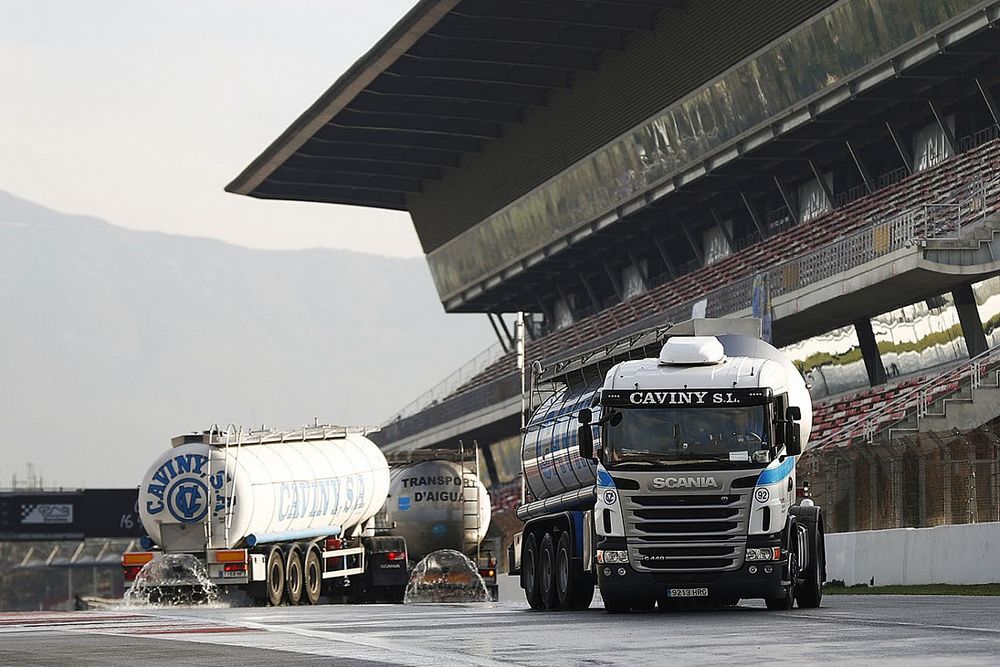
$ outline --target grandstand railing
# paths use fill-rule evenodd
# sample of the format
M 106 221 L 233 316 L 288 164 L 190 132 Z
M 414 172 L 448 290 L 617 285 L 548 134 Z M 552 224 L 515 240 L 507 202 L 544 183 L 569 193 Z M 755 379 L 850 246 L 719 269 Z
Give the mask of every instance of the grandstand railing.
M 519 395 L 521 390 L 519 377 L 516 373 L 506 375 L 428 405 L 425 409 L 405 417 L 399 416 L 383 425 L 380 431 L 375 437 L 379 443 L 394 442 L 462 417 L 466 417 L 485 407 L 496 405 Z
M 975 400 L 976 392 L 984 386 L 983 380 L 991 373 L 1000 372 L 1000 345 L 978 355 L 959 365 L 946 370 L 902 392 L 899 396 L 858 419 L 854 420 L 831 432 L 812 446 L 817 449 L 848 445 L 861 437 L 870 445 L 880 433 L 886 433 L 891 440 L 893 430 L 904 428 L 919 430 L 921 421 L 929 415 L 940 416 L 941 413 L 931 413 L 930 409 L 932 405 L 959 398 Z
M 658 321 L 679 321 L 689 319 L 695 304 L 706 301 L 706 316 L 723 317 L 751 308 L 753 282 L 764 276 L 771 299 L 787 294 L 839 275 L 902 249 L 912 247 L 932 239 L 960 239 L 962 227 L 992 212 L 989 200 L 1000 196 L 1000 177 L 986 181 L 975 181 L 965 184 L 963 196 L 949 201 L 918 205 L 881 222 L 873 220 L 863 229 L 818 249 L 777 264 L 756 274 L 747 276 L 636 323 L 634 329 L 649 327 L 651 319 Z M 955 187 L 946 190 L 954 196 Z
M 452 395 L 462 386 L 506 354 L 507 352 L 500 343 L 496 342 L 478 354 L 442 380 L 416 398 L 396 413 L 388 420 L 387 424 L 414 415 Z

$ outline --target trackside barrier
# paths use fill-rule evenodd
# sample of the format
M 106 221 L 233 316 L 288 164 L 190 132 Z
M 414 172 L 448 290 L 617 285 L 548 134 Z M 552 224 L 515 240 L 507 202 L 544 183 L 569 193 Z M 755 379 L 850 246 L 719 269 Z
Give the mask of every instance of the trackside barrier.
M 1000 583 L 1000 522 L 973 524 L 945 525 L 928 528 L 908 528 L 827 534 L 827 580 L 843 580 L 846 585 L 867 584 L 874 580 L 875 585 L 962 584 Z

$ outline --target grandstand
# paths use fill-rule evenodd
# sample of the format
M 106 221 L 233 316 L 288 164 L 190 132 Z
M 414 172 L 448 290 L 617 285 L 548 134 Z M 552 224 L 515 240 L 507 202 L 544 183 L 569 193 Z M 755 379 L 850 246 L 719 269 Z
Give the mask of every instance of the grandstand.
M 828 503 L 837 529 L 922 525 L 1000 515 L 995 351 L 1000 338 L 1000 57 L 998 0 L 917 3 L 906 0 L 586 0 L 488 2 L 484 0 L 423 0 L 226 188 L 250 196 L 409 210 L 446 311 L 487 313 L 500 345 L 385 425 L 377 438 L 387 452 L 478 440 L 500 518 L 521 500 L 517 481 L 521 384 L 508 326 L 510 312 L 528 313 L 527 359 L 546 365 L 597 344 L 694 315 L 745 317 L 757 309 L 770 318 L 772 340 L 801 366 L 816 401 L 815 448 L 805 460 L 814 492 Z

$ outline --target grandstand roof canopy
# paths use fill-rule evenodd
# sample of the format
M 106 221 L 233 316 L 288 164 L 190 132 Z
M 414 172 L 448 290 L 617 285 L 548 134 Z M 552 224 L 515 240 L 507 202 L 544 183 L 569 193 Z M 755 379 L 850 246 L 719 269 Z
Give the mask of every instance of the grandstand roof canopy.
M 504 124 L 522 122 L 526 109 L 545 105 L 550 90 L 570 88 L 577 72 L 597 69 L 602 53 L 624 50 L 626 38 L 638 31 L 650 31 L 661 11 L 683 8 L 685 0 L 506 0 L 422 0 L 226 188 L 232 192 L 263 198 L 337 203 L 407 210 L 406 194 L 420 192 L 426 180 L 440 180 L 444 167 L 458 167 L 462 154 L 477 152 L 484 139 L 501 137 Z
M 704 262 L 704 229 L 719 230 L 734 249 L 753 235 L 769 237 L 772 213 L 785 209 L 796 218 L 798 187 L 814 181 L 832 202 L 899 170 L 911 172 L 910 139 L 930 123 L 947 124 L 950 116 L 974 98 L 975 113 L 987 113 L 981 101 L 1000 81 L 1000 45 L 992 27 L 1000 18 L 1000 0 L 950 0 L 934 3 L 886 0 L 758 0 L 752 3 L 720 3 L 710 0 L 422 0 L 226 188 L 253 197 L 371 206 L 410 211 L 443 305 L 448 312 L 542 312 L 566 298 L 567 274 L 583 307 L 598 310 L 624 294 L 621 272 L 625 267 L 677 276 Z

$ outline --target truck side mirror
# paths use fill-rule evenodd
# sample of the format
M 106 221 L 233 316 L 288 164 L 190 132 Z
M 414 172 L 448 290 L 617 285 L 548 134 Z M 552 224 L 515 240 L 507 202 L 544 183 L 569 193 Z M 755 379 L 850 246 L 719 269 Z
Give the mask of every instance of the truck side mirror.
M 799 407 L 795 406 L 791 406 L 786 409 L 784 425 L 785 431 L 784 439 L 787 454 L 791 456 L 796 456 L 800 455 L 802 451 L 800 433 L 800 427 L 801 411 Z
M 594 446 L 592 429 L 591 424 L 592 416 L 591 409 L 584 408 L 579 411 L 578 419 L 581 424 L 578 429 L 579 454 L 582 459 L 594 459 Z
M 582 425 L 578 428 L 579 454 L 581 458 L 588 459 L 594 459 L 594 445 L 591 427 L 588 423 L 587 425 Z

